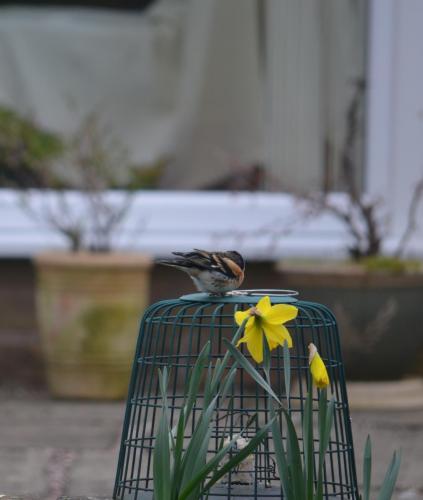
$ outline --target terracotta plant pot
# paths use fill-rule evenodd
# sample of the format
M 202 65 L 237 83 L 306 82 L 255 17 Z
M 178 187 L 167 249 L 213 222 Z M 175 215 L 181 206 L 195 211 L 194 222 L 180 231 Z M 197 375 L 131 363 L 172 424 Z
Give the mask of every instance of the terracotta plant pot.
M 294 263 L 285 262 L 276 264 L 280 277 L 280 287 L 299 290 L 302 300 L 317 301 L 328 306 L 336 316 L 340 332 L 341 343 L 347 378 L 358 380 L 393 380 L 423 370 L 419 366 L 419 353 L 423 352 L 422 318 L 423 272 L 397 274 L 381 272 L 370 272 L 358 265 L 314 262 L 308 263 Z
M 68 398 L 117 399 L 126 397 L 140 318 L 148 301 L 151 261 L 147 256 L 131 254 L 47 253 L 39 256 L 35 259 L 37 274 L 36 298 L 38 319 L 46 365 L 48 385 L 53 396 Z

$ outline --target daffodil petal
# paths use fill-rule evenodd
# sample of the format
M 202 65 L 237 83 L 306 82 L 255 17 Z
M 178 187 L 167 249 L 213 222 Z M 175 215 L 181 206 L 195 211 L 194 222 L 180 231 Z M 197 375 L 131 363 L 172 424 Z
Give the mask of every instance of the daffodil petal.
M 276 348 L 280 345 L 278 342 L 274 342 L 270 339 L 267 337 L 266 337 L 268 342 L 269 348 L 270 351 L 274 350 Z
M 282 324 L 296 318 L 298 314 L 298 308 L 294 306 L 286 304 L 278 304 L 271 307 L 271 308 L 264 316 L 265 321 L 272 324 Z
M 250 329 L 248 337 L 246 344 L 247 344 L 247 348 L 250 354 L 257 364 L 263 362 L 263 336 L 261 328 L 260 329 L 256 324 Z
M 238 325 L 241 326 L 244 320 L 249 316 L 250 316 L 250 309 L 243 311 L 239 311 L 235 312 L 235 320 Z
M 315 384 L 317 388 L 323 389 L 329 385 L 329 378 L 326 367 L 323 361 L 318 353 L 316 352 L 311 362 L 310 366 L 310 370 Z
M 237 341 L 236 347 L 239 347 L 240 344 L 247 342 L 248 339 L 252 329 L 255 327 L 255 324 L 257 320 L 254 316 L 250 316 L 245 326 L 244 332 L 244 336 Z
M 245 335 L 239 339 L 236 345 L 237 348 L 243 343 L 247 342 L 248 339 L 247 334 Z
M 270 350 L 273 349 L 279 345 L 283 346 L 286 339 L 289 349 L 293 345 L 291 336 L 287 328 L 282 325 L 274 325 L 263 321 L 263 329 L 265 334 L 268 341 Z
M 263 334 L 261 328 L 255 320 L 250 325 L 245 331 L 245 335 L 238 341 L 237 346 L 238 348 L 240 344 L 245 343 L 247 344 L 247 348 L 250 354 L 257 363 L 261 363 L 263 360 Z
M 259 301 L 256 306 L 257 309 L 260 313 L 263 316 L 267 315 L 267 314 L 271 309 L 271 304 L 269 296 L 263 296 Z

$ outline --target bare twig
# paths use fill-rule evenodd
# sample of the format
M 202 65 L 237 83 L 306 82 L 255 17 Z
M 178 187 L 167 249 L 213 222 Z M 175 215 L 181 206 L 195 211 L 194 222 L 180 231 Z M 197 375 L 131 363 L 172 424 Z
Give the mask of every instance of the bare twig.
M 361 79 L 357 79 L 354 84 L 355 90 L 346 113 L 346 133 L 341 155 L 341 164 L 343 180 L 350 196 L 354 203 L 361 204 L 361 196 L 356 173 L 356 164 L 354 158 L 356 146 L 360 131 L 360 115 L 363 103 L 365 88 L 365 82 Z
M 110 251 L 115 230 L 122 222 L 131 205 L 133 197 L 131 191 L 124 191 L 121 197 L 110 196 L 109 189 L 120 185 L 124 179 L 122 173 L 130 164 L 126 149 L 113 137 L 110 131 L 101 123 L 95 113 L 89 113 L 69 142 L 66 154 L 58 172 L 62 178 L 63 184 L 76 192 L 56 191 L 53 199 L 42 200 L 42 204 L 36 212 L 28 200 L 23 205 L 32 216 L 36 213 L 37 219 L 42 219 L 53 228 L 60 232 L 69 241 L 72 251 L 86 250 L 95 251 Z M 75 206 L 72 198 L 73 194 L 83 205 L 85 216 L 81 216 L 80 205 Z
M 411 199 L 408 211 L 407 222 L 406 226 L 402 235 L 399 241 L 397 248 L 395 252 L 395 257 L 400 258 L 403 256 L 405 249 L 412 235 L 416 230 L 418 226 L 417 221 L 417 211 L 421 200 L 423 196 L 423 177 L 416 185 Z
M 355 84 L 355 92 L 347 111 L 346 122 L 347 129 L 341 159 L 341 164 L 344 181 L 351 201 L 349 213 L 340 214 L 342 219 L 346 223 L 355 239 L 356 243 L 350 250 L 352 257 L 356 259 L 379 254 L 381 247 L 381 234 L 376 216 L 377 203 L 364 200 L 359 188 L 356 172 L 357 168 L 354 159 L 354 154 L 360 130 L 360 114 L 364 97 L 365 85 L 364 80 L 358 80 Z M 358 212 L 362 224 L 364 228 L 362 232 L 351 227 L 354 219 L 353 212 Z
M 361 192 L 357 176 L 357 164 L 355 159 L 357 142 L 359 138 L 362 106 L 364 98 L 365 84 L 362 79 L 355 81 L 355 90 L 346 113 L 346 132 L 340 160 L 342 178 L 349 202 L 345 207 L 331 201 L 327 191 L 320 196 L 306 195 L 301 197 L 315 205 L 320 210 L 328 210 L 340 220 L 346 227 L 353 239 L 353 244 L 349 249 L 351 257 L 355 259 L 379 254 L 381 249 L 382 233 L 377 216 L 378 201 L 366 199 Z
M 90 205 L 90 211 L 93 215 L 92 220 L 92 225 L 93 239 L 90 244 L 90 249 L 94 251 L 109 251 L 112 244 L 112 238 L 118 226 L 122 223 L 123 219 L 133 203 L 133 197 L 132 193 L 126 192 L 123 197 L 119 202 L 108 201 L 104 193 L 88 193 L 88 202 Z

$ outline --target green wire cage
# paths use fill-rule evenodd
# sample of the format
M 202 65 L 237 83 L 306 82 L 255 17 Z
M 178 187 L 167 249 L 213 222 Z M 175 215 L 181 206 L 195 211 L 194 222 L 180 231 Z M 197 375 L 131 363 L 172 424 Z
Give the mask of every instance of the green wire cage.
M 232 339 L 237 329 L 234 319 L 235 312 L 255 305 L 262 296 L 269 295 L 272 304 L 288 303 L 296 306 L 299 310 L 297 318 L 286 325 L 291 334 L 294 345 L 290 352 L 292 381 L 290 395 L 290 412 L 294 421 L 300 422 L 304 409 L 309 380 L 308 373 L 308 345 L 311 341 L 316 345 L 327 367 L 330 379 L 330 391 L 335 399 L 334 420 L 324 467 L 323 498 L 358 499 L 354 452 L 340 342 L 335 316 L 324 305 L 298 300 L 296 292 L 277 290 L 251 290 L 234 292 L 223 297 L 214 297 L 201 293 L 184 296 L 179 299 L 162 301 L 149 307 L 142 318 L 130 385 L 120 448 L 114 493 L 114 498 L 122 500 L 147 500 L 153 498 L 153 452 L 161 411 L 161 397 L 159 388 L 158 369 L 169 368 L 170 378 L 168 400 L 173 426 L 182 403 L 184 388 L 189 372 L 206 342 L 211 341 L 210 357 L 213 362 L 227 351 L 222 339 Z M 235 473 L 216 485 L 209 494 L 208 499 L 228 498 L 232 499 L 243 498 L 263 499 L 283 497 L 274 457 L 272 440 L 270 433 L 250 459 L 251 468 L 248 472 L 249 481 L 239 481 Z M 210 454 L 217 451 L 222 436 L 240 433 L 253 413 L 263 417 L 266 421 L 267 395 L 240 367 L 233 389 L 232 409 L 228 423 L 216 417 L 209 449 Z M 279 396 L 285 397 L 283 349 L 278 347 L 271 352 L 271 371 L 272 387 Z M 248 430 L 252 435 L 258 430 L 258 426 Z M 190 426 L 185 439 L 189 439 Z

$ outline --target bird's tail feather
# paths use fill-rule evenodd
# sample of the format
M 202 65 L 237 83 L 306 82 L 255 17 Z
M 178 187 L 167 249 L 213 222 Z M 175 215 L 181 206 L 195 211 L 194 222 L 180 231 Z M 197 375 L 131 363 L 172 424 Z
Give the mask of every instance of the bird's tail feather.
M 180 269 L 185 270 L 188 268 L 192 267 L 192 262 L 188 261 L 185 261 L 181 259 L 157 259 L 156 262 L 158 264 L 164 265 L 177 268 Z

